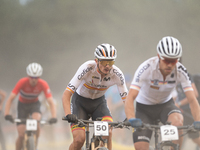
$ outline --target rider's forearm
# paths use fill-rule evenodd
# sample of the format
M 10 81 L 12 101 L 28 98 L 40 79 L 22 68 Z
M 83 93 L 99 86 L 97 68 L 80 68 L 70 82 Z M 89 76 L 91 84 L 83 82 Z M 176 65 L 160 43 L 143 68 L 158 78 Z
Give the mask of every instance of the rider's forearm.
M 16 96 L 14 93 L 11 93 L 7 101 L 5 106 L 5 110 L 4 114 L 7 115 L 8 115 L 11 107 L 11 105 L 13 101 Z
M 70 101 L 72 94 L 70 91 L 66 90 L 65 90 L 63 94 L 62 101 L 65 114 L 65 115 L 70 114 L 71 114 L 70 103 Z
M 132 89 L 130 89 L 126 100 L 125 103 L 125 111 L 127 119 L 134 118 L 135 118 L 135 115 L 134 102 L 137 96 L 139 91 Z
M 54 102 L 52 97 L 51 97 L 49 98 L 48 99 L 48 100 L 50 107 L 52 118 L 56 118 L 56 106 Z
M 135 112 L 133 103 L 129 101 L 126 101 L 125 104 L 125 111 L 127 119 L 134 118 L 135 118 L 135 113 L 133 112 Z
M 200 121 L 200 108 L 197 100 L 195 100 L 191 102 L 190 105 L 191 112 L 195 121 Z

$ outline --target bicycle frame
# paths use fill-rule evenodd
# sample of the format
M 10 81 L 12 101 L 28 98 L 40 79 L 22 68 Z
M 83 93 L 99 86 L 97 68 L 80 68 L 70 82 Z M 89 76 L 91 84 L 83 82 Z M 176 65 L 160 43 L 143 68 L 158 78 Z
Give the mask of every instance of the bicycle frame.
M 30 118 L 26 118 L 28 119 L 14 119 L 14 122 L 20 123 L 21 122 L 26 123 L 26 128 L 24 140 L 23 145 L 23 150 L 35 150 L 36 148 L 36 132 L 38 128 L 37 126 L 38 122 L 41 124 L 46 124 L 47 122 L 48 121 L 40 120 L 42 121 L 37 121 L 37 120 Z
M 158 128 L 157 127 L 154 131 L 154 135 L 155 143 L 154 141 L 155 145 L 155 150 L 162 150 L 162 148 L 166 146 L 170 146 L 174 148 L 174 150 L 179 150 L 179 145 L 172 142 L 173 141 L 169 141 L 159 142 L 158 138 L 159 140 L 159 135 L 160 129 Z
M 101 146 L 101 144 L 105 146 L 102 147 L 106 148 L 107 148 L 107 139 L 103 139 L 102 136 L 95 136 L 94 133 L 91 139 L 91 142 L 89 142 L 90 138 L 90 134 L 89 125 L 90 123 L 93 124 L 93 122 L 88 123 L 90 122 L 88 122 L 85 126 L 86 128 L 86 132 L 85 130 L 86 135 L 85 146 L 86 150 L 95 150 L 103 146 Z
M 163 148 L 167 146 L 168 147 L 173 147 L 174 150 L 179 150 L 179 144 L 176 144 L 172 142 L 174 140 L 170 139 L 165 141 L 160 141 L 159 139 L 159 135 L 161 135 L 161 131 L 160 127 L 165 126 L 167 125 L 152 125 L 143 123 L 143 127 L 140 128 L 143 129 L 148 129 L 153 131 L 154 132 L 155 146 L 154 150 L 163 150 Z M 177 127 L 176 126 L 177 130 L 181 130 L 182 129 L 186 131 L 186 132 L 179 136 L 178 134 L 178 140 L 179 138 L 179 137 L 183 136 L 188 133 L 192 131 L 198 131 L 196 130 L 195 130 L 193 125 L 188 125 L 190 126 L 181 126 Z
M 86 150 L 98 150 L 96 149 L 101 150 L 101 149 L 104 150 L 108 150 L 107 147 L 107 139 L 103 139 L 102 136 L 107 136 L 109 135 L 93 134 L 93 137 L 91 139 L 91 144 L 89 141 L 90 137 L 89 139 L 89 132 L 90 134 L 89 128 L 89 124 L 95 124 L 95 121 L 97 126 L 98 125 L 96 121 L 89 120 L 86 120 L 78 119 L 78 125 L 82 125 L 86 127 L 86 132 L 85 130 L 86 136 L 85 145 Z M 99 121 L 101 125 L 102 122 L 102 124 L 106 123 L 112 127 L 117 128 L 124 128 L 124 127 L 128 128 L 128 126 L 131 126 L 124 123 L 126 122 L 113 122 Z M 69 122 L 67 118 L 65 117 L 64 117 L 61 119 Z M 97 143 L 96 145 L 96 141 L 99 141 L 98 145 Z M 109 129 L 111 127 L 108 127 L 108 131 Z M 103 148 L 102 146 L 103 144 Z

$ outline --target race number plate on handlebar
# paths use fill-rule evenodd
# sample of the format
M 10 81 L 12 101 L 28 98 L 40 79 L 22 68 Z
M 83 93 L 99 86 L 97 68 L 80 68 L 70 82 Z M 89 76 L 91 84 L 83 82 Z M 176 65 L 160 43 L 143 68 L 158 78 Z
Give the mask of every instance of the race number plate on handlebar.
M 95 136 L 109 136 L 109 131 L 108 122 L 100 121 L 95 121 L 94 124 L 94 132 Z
M 37 120 L 31 119 L 27 119 L 26 122 L 26 130 L 29 131 L 36 131 L 37 129 Z
M 164 125 L 160 127 L 161 135 L 161 140 L 164 141 L 178 140 L 179 138 L 178 134 L 178 130 L 176 126 L 168 125 Z

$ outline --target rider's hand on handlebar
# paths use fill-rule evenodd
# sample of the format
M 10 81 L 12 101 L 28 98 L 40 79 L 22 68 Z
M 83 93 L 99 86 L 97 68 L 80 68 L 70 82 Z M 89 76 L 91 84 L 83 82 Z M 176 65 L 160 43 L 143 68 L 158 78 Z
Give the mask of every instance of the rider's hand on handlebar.
M 5 118 L 5 120 L 7 120 L 13 123 L 14 123 L 14 119 L 13 119 L 12 115 L 6 115 Z
M 74 123 L 78 123 L 78 119 L 76 115 L 74 114 L 70 114 L 66 115 L 66 117 L 68 121 L 69 122 Z
M 124 119 L 123 123 L 125 126 L 130 126 L 130 123 L 127 119 L 126 117 L 125 120 Z
M 193 124 L 195 129 L 198 130 L 200 130 L 200 121 L 195 121 Z
M 51 118 L 49 121 L 50 124 L 53 124 L 57 122 L 57 118 Z
M 132 127 L 137 128 L 142 127 L 142 123 L 141 119 L 137 118 L 132 118 L 130 119 L 129 120 L 129 121 Z

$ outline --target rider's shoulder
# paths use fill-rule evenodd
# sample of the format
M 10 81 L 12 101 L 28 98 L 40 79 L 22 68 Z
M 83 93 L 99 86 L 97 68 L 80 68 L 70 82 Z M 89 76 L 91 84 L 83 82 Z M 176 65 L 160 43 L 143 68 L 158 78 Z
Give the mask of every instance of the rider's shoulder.
M 186 67 L 181 63 L 179 62 L 178 61 L 176 65 L 178 72 L 186 72 L 187 71 Z
M 21 78 L 17 81 L 23 83 L 25 82 L 28 82 L 29 80 L 29 78 L 28 77 L 25 77 Z
M 117 72 L 115 71 L 122 73 L 121 69 L 115 65 L 112 66 L 113 73 Z
M 94 68 L 96 66 L 96 62 L 93 60 L 89 60 L 85 62 L 79 67 L 86 67 L 86 68 L 90 67 Z
M 150 68 L 154 69 L 152 68 L 156 69 L 157 67 L 158 61 L 158 57 L 152 57 L 148 59 L 143 62 L 139 65 L 138 70 L 142 70 L 140 69 L 145 70 L 149 70 L 149 68 Z

